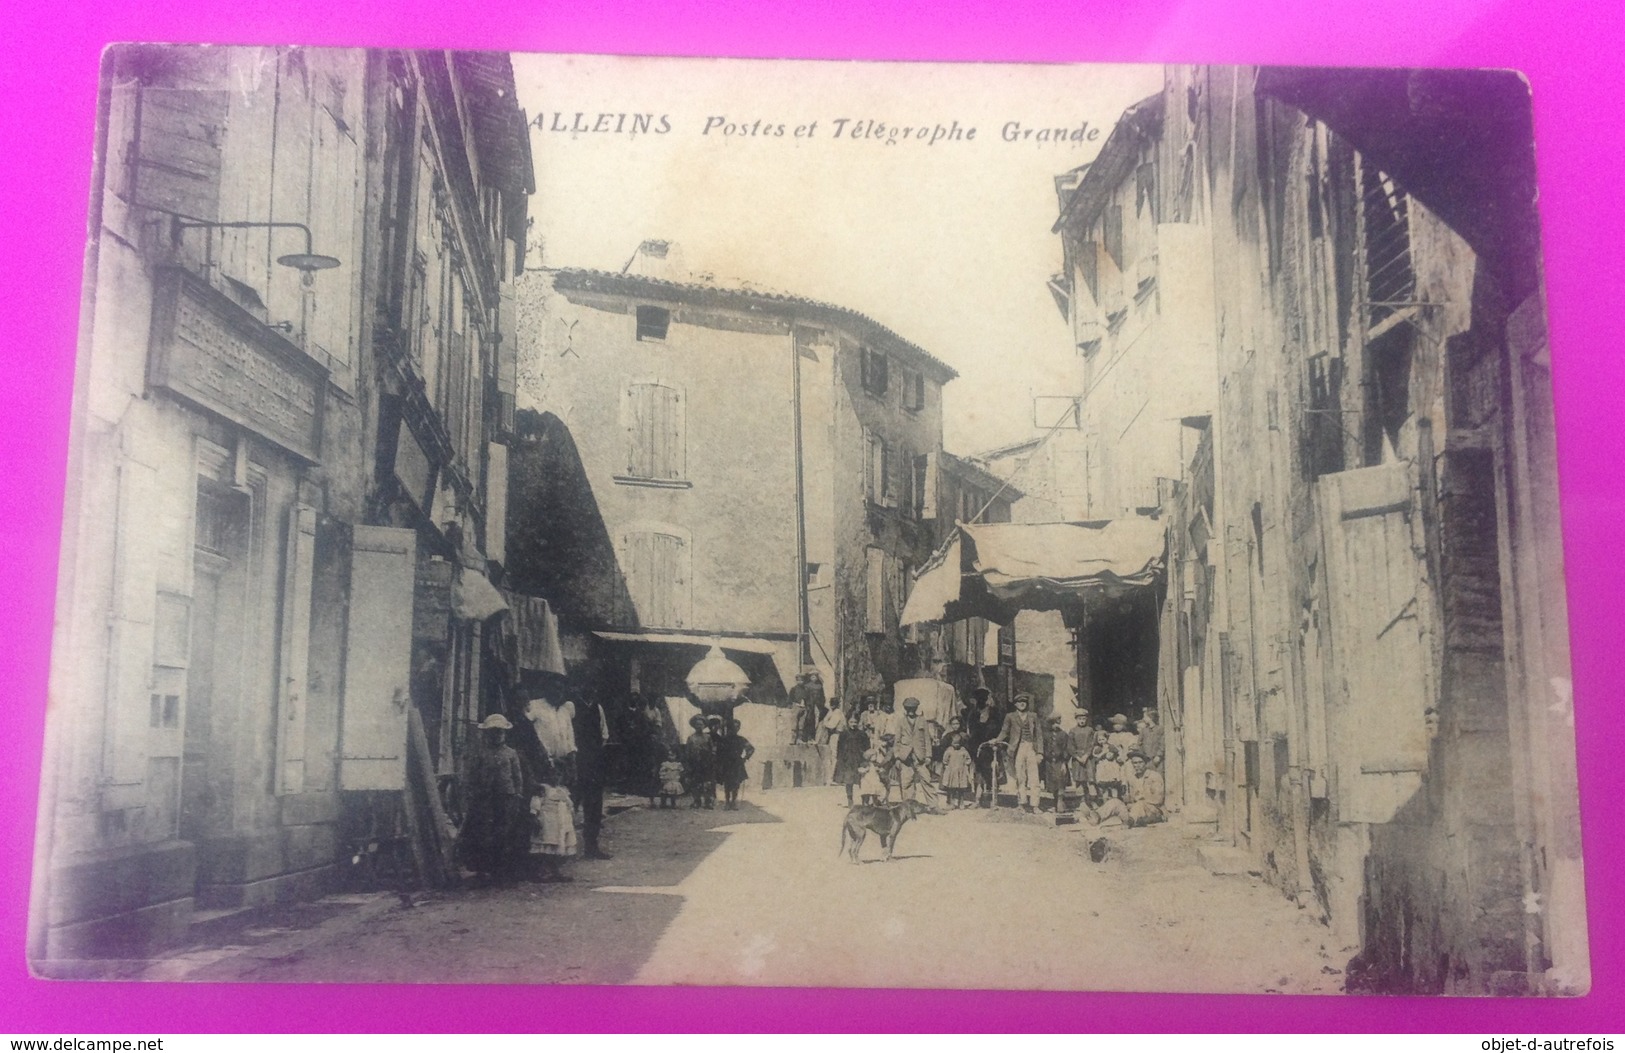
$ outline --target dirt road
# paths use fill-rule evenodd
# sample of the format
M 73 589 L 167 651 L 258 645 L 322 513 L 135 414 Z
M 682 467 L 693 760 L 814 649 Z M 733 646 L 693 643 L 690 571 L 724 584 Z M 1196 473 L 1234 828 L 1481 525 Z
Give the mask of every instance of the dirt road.
M 1332 945 L 1330 932 L 1256 878 L 1213 875 L 1199 865 L 1193 833 L 1177 824 L 1135 830 L 1053 827 L 1012 812 L 965 811 L 920 818 L 905 829 L 892 862 L 881 864 L 873 838 L 857 867 L 836 855 L 844 804 L 838 789 L 807 788 L 757 793 L 739 813 L 631 810 L 612 818 L 605 829 L 611 861 L 573 863 L 571 884 L 469 889 L 403 903 L 393 896 L 352 897 L 341 904 L 295 908 L 222 946 L 194 948 L 154 967 L 166 979 L 253 981 L 647 983 L 1328 993 L 1340 990 L 1347 953 Z M 1091 862 L 1087 846 L 1102 837 L 1110 847 L 1104 861 Z

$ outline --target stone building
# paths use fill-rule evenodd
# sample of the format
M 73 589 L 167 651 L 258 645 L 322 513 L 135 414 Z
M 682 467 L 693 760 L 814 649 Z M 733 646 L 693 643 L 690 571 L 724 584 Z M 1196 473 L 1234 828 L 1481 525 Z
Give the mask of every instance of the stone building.
M 504 360 L 501 290 L 521 267 L 529 149 L 506 57 L 441 53 L 117 46 L 106 52 L 68 484 L 39 854 L 29 953 L 36 964 L 88 956 L 138 955 L 183 935 L 196 910 L 247 907 L 324 891 L 341 874 L 358 821 L 401 820 L 415 641 L 447 657 L 447 698 L 426 715 L 439 733 L 474 704 L 466 674 L 470 627 L 449 602 L 453 578 L 480 575 L 485 553 L 500 549 L 500 480 Z M 446 604 L 424 609 L 422 579 L 445 579 Z
M 933 548 L 935 475 L 941 447 L 941 388 L 957 374 L 925 351 L 855 310 L 693 276 L 676 265 L 677 246 L 648 240 L 621 272 L 563 269 L 532 272 L 522 283 L 520 310 L 528 354 L 521 373 L 522 436 L 511 465 L 509 570 L 515 589 L 546 599 L 556 612 L 570 662 L 615 703 L 631 693 L 681 698 L 687 671 L 716 643 L 746 673 L 754 702 L 777 703 L 802 669 L 818 669 L 831 696 L 854 697 L 916 673 L 920 660 L 898 629 L 904 581 Z
M 1108 500 L 1152 503 L 1168 525 L 1168 579 L 1157 617 L 1157 693 L 1168 720 L 1170 797 L 1303 906 L 1319 911 L 1357 953 L 1349 968 L 1350 989 L 1429 992 L 1576 991 L 1588 984 L 1555 484 L 1527 89 L 1514 74 L 1169 68 L 1163 92 L 1133 107 L 1065 198 L 1058 224 L 1070 270 L 1058 279 L 1082 359 L 1084 432 L 1107 435 L 1078 468 Z M 1160 433 L 1129 443 L 1128 432 L 1161 400 Z M 1177 371 L 1158 368 L 1169 351 L 1182 355 Z M 1124 338 L 1139 323 L 1151 337 Z

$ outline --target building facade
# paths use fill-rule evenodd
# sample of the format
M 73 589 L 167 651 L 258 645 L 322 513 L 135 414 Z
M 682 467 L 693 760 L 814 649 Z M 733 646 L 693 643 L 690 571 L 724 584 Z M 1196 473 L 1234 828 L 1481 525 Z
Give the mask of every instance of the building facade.
M 829 693 L 846 699 L 916 673 L 919 659 L 897 626 L 909 569 L 928 558 L 935 541 L 933 498 L 941 440 L 941 387 L 956 374 L 930 355 L 855 311 L 793 297 L 723 286 L 672 268 L 676 247 L 647 241 L 621 273 L 565 269 L 533 273 L 524 283 L 520 309 L 531 355 L 521 372 L 522 436 L 511 471 L 510 570 L 515 588 L 546 598 L 558 614 L 567 652 L 593 669 L 612 702 L 630 692 L 657 697 L 684 696 L 686 671 L 715 643 L 748 674 L 752 701 L 778 703 L 802 669 L 818 669 Z
M 465 562 L 446 538 L 459 533 L 472 563 L 489 541 L 486 442 L 502 436 L 480 394 L 498 385 L 499 281 L 518 268 L 529 160 L 506 59 L 433 53 L 119 46 L 107 52 L 72 442 L 30 957 L 37 962 L 140 953 L 183 936 L 195 909 L 244 907 L 318 893 L 338 879 L 356 795 L 404 790 L 416 583 L 421 561 Z M 460 258 L 438 304 L 461 322 L 398 308 L 389 295 L 402 257 Z M 404 511 L 395 443 L 403 425 L 423 432 L 420 468 L 446 496 L 438 510 Z M 432 359 L 462 385 L 426 384 L 413 363 Z M 419 359 L 402 344 L 415 333 Z
M 1300 904 L 1320 912 L 1356 954 L 1349 967 L 1350 989 L 1423 992 L 1576 991 L 1587 983 L 1564 620 L 1527 90 L 1514 75 L 1171 68 L 1162 93 L 1132 108 L 1066 200 L 1059 224 L 1071 269 L 1063 281 L 1083 362 L 1086 433 L 1136 411 L 1133 391 L 1109 393 L 1095 357 L 1143 311 L 1164 345 L 1183 344 L 1201 381 L 1170 407 L 1177 440 L 1112 443 L 1082 467 L 1108 492 L 1154 494 L 1168 527 L 1168 584 L 1158 619 L 1157 692 L 1169 725 L 1169 795 Z M 1142 347 L 1138 340 L 1105 361 L 1116 374 Z

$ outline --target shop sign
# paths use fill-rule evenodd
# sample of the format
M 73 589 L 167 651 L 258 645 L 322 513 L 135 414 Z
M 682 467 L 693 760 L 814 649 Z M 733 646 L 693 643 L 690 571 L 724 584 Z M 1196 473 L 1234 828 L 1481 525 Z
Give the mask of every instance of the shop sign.
M 298 346 L 194 275 L 178 269 L 163 270 L 155 288 L 155 304 L 148 381 L 151 387 L 166 391 L 228 419 L 312 463 L 319 462 L 323 406 L 327 370 L 305 354 Z

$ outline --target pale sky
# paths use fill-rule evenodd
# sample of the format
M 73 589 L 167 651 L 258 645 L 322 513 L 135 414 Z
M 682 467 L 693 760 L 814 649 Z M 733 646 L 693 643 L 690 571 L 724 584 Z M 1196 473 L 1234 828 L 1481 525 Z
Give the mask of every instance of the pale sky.
M 960 371 L 944 390 L 946 447 L 964 455 L 1034 435 L 1031 396 L 1078 393 L 1078 366 L 1063 320 L 1044 283 L 1061 265 L 1053 176 L 1093 159 L 1123 109 L 1160 89 L 1161 67 L 823 62 L 514 55 L 520 103 L 531 117 L 537 187 L 529 212 L 546 249 L 531 265 L 619 270 L 644 238 L 677 242 L 688 270 L 845 306 L 869 315 Z M 945 129 L 937 143 L 850 138 L 861 120 L 912 128 Z M 1000 133 L 1012 120 L 1024 128 L 1099 131 L 1091 141 L 1006 141 Z M 634 113 L 666 120 L 669 132 L 629 135 Z M 553 131 L 575 125 L 609 129 L 601 133 Z M 948 139 L 955 121 L 975 139 Z

